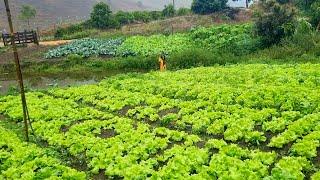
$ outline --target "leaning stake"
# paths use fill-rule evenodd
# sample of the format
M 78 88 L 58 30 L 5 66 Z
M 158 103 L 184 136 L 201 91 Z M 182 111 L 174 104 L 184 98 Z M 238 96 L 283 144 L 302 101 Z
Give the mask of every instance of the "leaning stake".
M 19 58 L 16 45 L 15 42 L 15 38 L 12 20 L 8 0 L 4 0 L 5 5 L 7 14 L 10 31 L 11 41 L 11 43 L 14 55 L 15 62 L 18 81 L 20 87 L 20 91 L 22 104 L 23 111 L 24 125 L 25 126 L 24 128 L 26 141 L 29 141 L 28 126 L 28 121 L 30 121 L 26 118 L 28 118 L 27 113 L 27 106 L 25 94 L 23 79 L 21 70 Z

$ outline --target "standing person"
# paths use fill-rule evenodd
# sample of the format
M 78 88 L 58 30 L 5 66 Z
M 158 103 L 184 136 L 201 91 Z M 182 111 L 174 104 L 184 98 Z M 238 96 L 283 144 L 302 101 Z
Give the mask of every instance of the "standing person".
M 160 70 L 162 72 L 166 70 L 166 55 L 163 53 L 162 52 L 159 58 Z

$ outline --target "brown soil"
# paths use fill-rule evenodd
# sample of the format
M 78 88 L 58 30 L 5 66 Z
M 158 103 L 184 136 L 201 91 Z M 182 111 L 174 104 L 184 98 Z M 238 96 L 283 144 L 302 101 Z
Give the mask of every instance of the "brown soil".
M 3 120 L 5 120 L 5 116 L 1 114 L 0 115 L 0 121 Z
M 101 129 L 101 134 L 100 134 L 97 136 L 103 139 L 112 138 L 110 137 L 114 137 L 118 134 L 114 131 L 116 130 L 111 129 L 113 130 L 107 129 Z
M 39 62 L 47 60 L 45 59 L 43 54 L 53 47 L 54 46 L 45 46 L 39 45 L 41 46 L 33 45 L 28 45 L 27 47 L 23 46 L 19 46 L 18 49 L 20 60 L 22 64 L 26 64 L 32 62 Z M 13 55 L 12 51 L 11 50 L 7 50 L 7 51 L 0 55 L 0 65 L 3 65 L 14 64 Z
M 118 111 L 120 112 L 118 112 L 120 116 L 125 117 L 127 113 L 130 109 L 134 109 L 136 107 L 130 106 L 125 106 L 120 110 Z
M 92 179 L 95 180 L 106 180 L 107 178 L 105 174 L 105 170 L 101 170 L 100 169 L 99 174 L 93 176 Z
M 72 41 L 73 40 L 58 40 L 54 41 L 48 41 L 40 42 L 40 45 L 43 46 L 57 46 L 61 45 L 66 44 Z
M 38 46 L 34 44 L 29 44 L 26 46 L 18 46 L 18 51 L 21 63 L 26 64 L 32 62 L 37 62 L 48 61 L 48 60 L 44 58 L 44 52 L 45 54 L 48 50 L 58 46 L 61 45 L 71 42 L 73 40 L 59 40 L 55 41 L 50 41 L 40 42 L 40 45 Z M 14 64 L 13 55 L 12 51 L 11 50 L 7 50 L 7 51 L 1 54 L 0 55 L 0 65 L 13 64 Z M 54 60 L 58 60 L 60 59 L 56 59 Z
M 317 157 L 316 157 L 312 159 L 312 163 L 318 168 L 320 167 L 320 148 L 317 148 Z
M 178 108 L 172 108 L 170 109 L 162 110 L 158 112 L 158 114 L 160 117 L 161 118 L 162 118 L 167 115 L 171 113 L 176 114 L 180 111 Z
M 84 123 L 86 120 L 80 120 L 72 122 L 70 125 L 62 125 L 60 129 L 60 132 L 64 133 L 68 132 L 71 127 L 78 124 Z

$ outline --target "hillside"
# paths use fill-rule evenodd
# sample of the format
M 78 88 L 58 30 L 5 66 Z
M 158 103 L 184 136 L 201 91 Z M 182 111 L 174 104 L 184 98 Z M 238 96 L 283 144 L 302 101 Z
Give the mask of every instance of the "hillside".
M 17 19 L 20 7 L 24 4 L 30 4 L 36 7 L 38 13 L 37 17 L 33 22 L 33 26 L 39 26 L 43 28 L 50 26 L 57 25 L 61 23 L 68 23 L 82 20 L 87 19 L 94 4 L 100 1 L 107 2 L 111 7 L 113 11 L 122 10 L 128 11 L 141 10 L 158 10 L 163 9 L 164 5 L 168 4 L 172 2 L 172 0 L 161 0 L 163 1 L 155 0 L 10 0 L 12 11 L 13 16 L 17 30 L 23 30 L 25 24 Z M 6 27 L 6 19 L 4 6 L 3 1 L 0 1 L 0 28 L 1 30 Z M 176 2 L 177 7 L 190 7 L 192 0 L 180 0 Z M 241 1 L 236 3 L 230 1 L 231 5 L 241 6 L 242 2 Z
M 20 21 L 16 19 L 20 7 L 24 4 L 30 4 L 36 8 L 38 14 L 36 20 L 33 22 L 37 22 L 37 25 L 44 27 L 54 24 L 58 24 L 63 22 L 65 23 L 77 21 L 87 18 L 91 10 L 93 5 L 99 1 L 97 0 L 11 0 L 10 3 L 12 10 L 12 12 L 15 22 Z M 138 10 L 147 9 L 147 7 L 137 5 L 137 3 L 126 0 L 108 0 L 113 10 L 119 10 L 117 9 L 128 10 Z M 0 22 L 5 22 L 5 11 L 3 1 L 0 1 Z M 22 29 L 24 23 L 15 23 L 18 24 L 18 29 Z M 0 28 L 3 29 L 3 24 L 0 24 Z

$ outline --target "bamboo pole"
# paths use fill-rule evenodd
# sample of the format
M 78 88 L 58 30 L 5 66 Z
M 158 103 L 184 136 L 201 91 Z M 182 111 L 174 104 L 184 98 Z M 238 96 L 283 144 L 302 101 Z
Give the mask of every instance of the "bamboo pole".
M 27 109 L 27 105 L 26 100 L 24 87 L 23 78 L 21 70 L 20 62 L 16 44 L 15 43 L 15 38 L 12 20 L 9 4 L 8 0 L 4 0 L 5 5 L 7 14 L 10 31 L 11 41 L 12 48 L 14 56 L 16 69 L 18 81 L 20 88 L 21 99 L 22 103 L 23 113 L 24 127 L 25 137 L 27 142 L 29 141 L 28 122 L 28 121 L 31 122 L 26 118 L 28 118 L 27 114 L 28 110 Z

